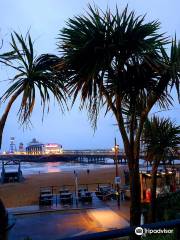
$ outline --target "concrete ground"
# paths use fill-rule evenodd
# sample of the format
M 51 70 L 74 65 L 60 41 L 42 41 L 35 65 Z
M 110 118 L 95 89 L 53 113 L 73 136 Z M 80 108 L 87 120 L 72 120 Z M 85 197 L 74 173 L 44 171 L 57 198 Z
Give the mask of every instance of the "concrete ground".
M 129 226 L 129 201 L 122 201 L 119 209 L 117 206 L 117 202 L 116 200 L 105 202 L 101 201 L 101 204 L 98 203 L 96 207 L 94 205 L 87 208 L 86 207 L 79 209 L 56 209 L 58 208 L 45 209 L 41 212 L 39 212 L 38 206 L 24 207 L 23 208 L 9 209 L 10 211 L 15 213 L 16 223 L 9 233 L 9 240 L 23 240 L 27 237 L 29 237 L 33 240 L 53 240 L 62 238 L 76 236 L 96 232 L 110 230 L 118 228 L 123 228 Z

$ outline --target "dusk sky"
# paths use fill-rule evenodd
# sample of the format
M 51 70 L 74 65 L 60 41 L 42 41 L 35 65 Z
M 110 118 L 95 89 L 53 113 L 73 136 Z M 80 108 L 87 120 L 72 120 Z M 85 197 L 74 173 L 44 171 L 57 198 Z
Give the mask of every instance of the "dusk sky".
M 10 39 L 10 33 L 15 30 L 19 33 L 26 34 L 29 29 L 33 40 L 35 40 L 35 47 L 37 54 L 48 53 L 58 54 L 56 45 L 57 41 L 57 37 L 60 30 L 65 25 L 65 21 L 76 15 L 85 13 L 88 3 L 94 3 L 102 9 L 105 10 L 107 6 L 113 10 L 117 5 L 119 9 L 123 9 L 128 4 L 130 10 L 134 10 L 139 15 L 143 15 L 147 13 L 146 20 L 158 20 L 162 23 L 162 28 L 161 32 L 166 32 L 168 36 L 173 37 L 176 31 L 177 38 L 180 39 L 180 18 L 179 14 L 180 4 L 180 0 L 152 0 L 148 1 L 144 0 L 95 0 L 93 1 L 79 0 L 16 0 L 2 0 L 0 8 L 0 37 L 5 42 L 0 52 L 2 52 L 10 49 L 8 43 Z M 11 135 L 15 137 L 16 146 L 18 147 L 20 141 L 26 146 L 34 137 L 41 142 L 46 143 L 58 143 L 62 144 L 64 149 L 111 148 L 114 143 L 114 137 L 117 137 L 121 149 L 122 143 L 119 132 L 115 124 L 116 122 L 111 113 L 104 117 L 103 110 L 98 121 L 98 127 L 95 133 L 93 131 L 87 117 L 87 112 L 84 110 L 80 112 L 78 106 L 78 101 L 74 106 L 72 110 L 62 115 L 58 108 L 57 104 L 52 101 L 49 114 L 45 115 L 43 124 L 40 111 L 40 105 L 37 97 L 36 105 L 32 117 L 32 128 L 23 130 L 18 123 L 17 113 L 19 106 L 19 101 L 14 105 L 8 118 L 4 132 L 2 150 L 9 150 L 9 144 Z M 12 72 L 1 64 L 0 69 L 0 83 L 1 87 L 0 96 L 3 92 L 9 86 L 8 78 L 12 77 Z M 171 111 L 160 113 L 164 116 L 170 116 L 180 125 L 180 109 L 176 100 L 173 108 Z M 4 104 L 0 109 L 0 115 L 2 115 Z M 153 112 L 158 111 L 158 109 L 153 109 Z

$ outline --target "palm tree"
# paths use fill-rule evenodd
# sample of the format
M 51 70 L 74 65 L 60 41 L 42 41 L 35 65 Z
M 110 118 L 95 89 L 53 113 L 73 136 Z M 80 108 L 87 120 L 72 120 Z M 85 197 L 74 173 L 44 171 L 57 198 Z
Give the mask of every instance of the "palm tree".
M 63 76 L 59 77 L 60 72 L 55 71 L 54 66 L 59 62 L 59 58 L 57 56 L 49 54 L 44 54 L 39 56 L 35 56 L 33 44 L 31 38 L 29 34 L 25 38 L 15 32 L 11 36 L 11 43 L 12 51 L 5 53 L 0 56 L 2 62 L 8 66 L 14 69 L 16 73 L 12 80 L 12 84 L 2 96 L 0 99 L 0 103 L 8 101 L 4 112 L 0 119 L 0 148 L 2 143 L 2 136 L 4 128 L 8 115 L 13 104 L 18 97 L 22 96 L 20 107 L 18 112 L 20 124 L 28 123 L 34 107 L 37 94 L 39 93 L 42 107 L 44 112 L 46 104 L 49 105 L 50 99 L 50 94 L 53 94 L 54 98 L 58 101 L 62 110 L 66 100 L 64 82 L 62 81 L 62 77 Z
M 59 38 L 59 49 L 62 55 L 62 60 L 59 64 L 59 70 L 63 69 L 66 73 L 67 83 L 68 90 L 73 97 L 73 104 L 79 94 L 81 99 L 81 106 L 88 109 L 90 119 L 95 127 L 98 114 L 102 106 L 106 106 L 107 112 L 111 110 L 116 119 L 123 140 L 125 152 L 127 157 L 130 175 L 131 207 L 130 206 L 131 225 L 139 225 L 140 221 L 140 213 L 141 209 L 140 196 L 139 162 L 140 140 L 144 123 L 153 106 L 158 102 L 162 108 L 171 103 L 168 86 L 173 87 L 176 83 L 176 87 L 179 95 L 179 65 L 180 47 L 173 41 L 170 58 L 164 48 L 168 41 L 163 34 L 159 34 L 160 23 L 156 21 L 145 23 L 144 17 L 136 17 L 134 12 L 128 13 L 127 6 L 121 14 L 117 8 L 114 15 L 109 9 L 105 12 L 93 7 L 89 6 L 89 12 L 85 15 L 77 16 L 68 20 L 66 27 L 61 30 Z
M 180 144 L 180 126 L 178 126 L 169 119 L 165 119 L 165 118 L 160 119 L 160 118 L 155 116 L 151 119 L 146 121 L 144 125 L 143 134 L 142 138 L 145 148 L 145 152 L 147 157 L 147 161 L 151 162 L 152 166 L 151 192 L 151 221 L 155 223 L 156 217 L 156 194 L 157 176 L 157 172 L 160 162 L 164 162 L 165 163 L 170 158 L 174 156 L 177 156 L 179 144 Z

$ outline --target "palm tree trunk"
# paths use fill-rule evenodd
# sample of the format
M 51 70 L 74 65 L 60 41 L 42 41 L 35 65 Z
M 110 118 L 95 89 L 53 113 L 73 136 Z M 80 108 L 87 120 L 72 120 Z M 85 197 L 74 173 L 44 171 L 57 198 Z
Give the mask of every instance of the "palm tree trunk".
M 129 141 L 127 132 L 126 132 L 124 120 L 123 115 L 121 109 L 122 109 L 121 102 L 122 100 L 118 94 L 116 97 L 116 107 L 114 110 L 114 106 L 110 99 L 109 100 L 108 94 L 106 94 L 107 100 L 112 109 L 113 113 L 115 114 L 119 129 L 123 140 L 126 157 L 128 161 L 130 186 L 131 201 L 130 208 L 130 225 L 133 226 L 139 226 L 140 224 L 141 208 L 141 187 L 140 183 L 139 166 L 139 157 L 140 141 L 140 137 L 143 127 L 143 121 L 145 121 L 145 118 L 143 114 L 141 125 L 139 128 L 138 134 L 139 134 L 136 140 L 135 141 L 134 130 L 134 118 L 135 114 L 131 120 L 131 128 L 130 141 Z M 133 235 L 133 239 L 136 239 L 137 235 Z
M 137 226 L 140 224 L 141 206 L 141 190 L 139 170 L 139 148 L 138 143 L 140 146 L 140 142 L 135 143 L 134 141 L 134 137 L 135 131 L 134 132 L 135 126 L 135 113 L 134 108 L 132 103 L 131 111 L 130 128 L 129 139 L 130 137 L 130 144 L 129 148 L 130 154 L 129 162 L 130 180 L 131 202 L 130 211 L 130 222 L 131 226 Z
M 7 118 L 10 111 L 12 105 L 16 99 L 21 93 L 23 89 L 23 87 L 19 88 L 21 89 L 18 89 L 10 99 L 7 105 L 3 115 L 2 116 L 0 120 L 0 148 L 1 150 L 2 140 L 3 132 Z
M 157 179 L 157 167 L 153 167 L 152 172 L 151 187 L 151 196 L 150 211 L 151 211 L 150 216 L 150 220 L 151 222 L 155 222 L 156 220 L 156 195 Z
M 123 123 L 119 121 L 123 121 L 121 116 L 121 118 L 117 118 L 117 120 L 120 132 L 123 139 L 124 146 L 126 157 L 128 161 L 130 186 L 130 193 L 131 197 L 130 202 L 131 200 L 130 207 L 130 225 L 133 226 L 138 226 L 140 225 L 141 207 L 141 187 L 140 183 L 139 166 L 139 155 L 140 141 L 134 142 L 134 139 L 131 140 L 131 144 L 128 140 L 125 130 Z M 135 235 L 134 238 L 135 240 Z
M 141 187 L 140 183 L 139 166 L 139 159 L 134 159 L 133 155 L 130 159 L 128 156 L 129 175 L 130 185 L 130 197 L 131 195 L 130 202 L 130 226 L 138 226 L 140 225 L 141 209 Z M 140 239 L 140 237 L 134 233 L 130 236 L 130 239 L 132 240 L 136 240 Z
M 141 207 L 141 190 L 140 181 L 139 168 L 133 168 L 129 167 L 130 185 L 131 202 L 130 207 L 130 225 L 133 226 L 138 226 L 140 225 Z

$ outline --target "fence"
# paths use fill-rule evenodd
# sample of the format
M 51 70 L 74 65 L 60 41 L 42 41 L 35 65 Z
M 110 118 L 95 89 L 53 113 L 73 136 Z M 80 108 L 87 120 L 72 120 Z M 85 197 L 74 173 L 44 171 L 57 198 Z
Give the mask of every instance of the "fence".
M 180 238 L 180 219 L 176 220 L 167 221 L 163 222 L 159 222 L 150 224 L 145 224 L 141 226 L 141 227 L 145 233 L 146 228 L 147 229 L 152 231 L 153 230 L 161 230 L 168 229 L 174 231 L 171 233 L 163 233 L 161 232 L 160 234 L 154 233 L 147 233 L 147 235 L 143 237 L 139 235 L 139 239 L 150 240 L 160 239 L 163 240 L 168 239 L 175 240 L 179 240 Z M 138 235 L 135 235 L 135 227 L 130 227 L 122 229 L 107 231 L 94 233 L 73 237 L 60 239 L 63 240 L 96 240 L 119 239 L 122 237 L 126 237 L 131 236 L 133 235 L 137 237 L 134 239 L 137 239 Z M 171 234 L 171 238 L 167 238 L 168 234 L 169 236 Z

